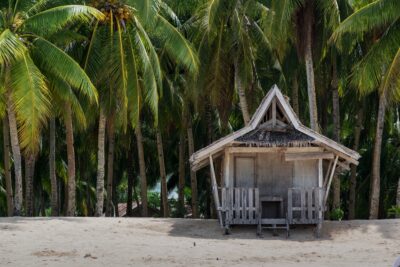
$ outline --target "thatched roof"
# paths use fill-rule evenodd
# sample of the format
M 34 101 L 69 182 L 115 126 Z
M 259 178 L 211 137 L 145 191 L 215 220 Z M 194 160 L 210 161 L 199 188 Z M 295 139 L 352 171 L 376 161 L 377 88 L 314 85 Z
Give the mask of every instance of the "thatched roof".
M 310 146 L 315 139 L 293 128 L 281 129 L 270 129 L 256 128 L 256 129 L 246 134 L 235 139 L 236 142 L 239 142 L 249 146 L 257 146 L 276 147 L 299 146 Z

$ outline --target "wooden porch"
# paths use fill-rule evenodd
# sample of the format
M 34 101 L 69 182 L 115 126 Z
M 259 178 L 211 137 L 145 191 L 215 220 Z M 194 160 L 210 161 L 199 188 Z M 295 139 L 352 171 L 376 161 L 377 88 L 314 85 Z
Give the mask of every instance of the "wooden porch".
M 258 232 L 265 225 L 270 225 L 272 229 L 282 228 L 288 231 L 291 224 L 314 224 L 318 226 L 323 222 L 324 200 L 325 189 L 319 187 L 307 188 L 288 188 L 287 195 L 288 202 L 283 204 L 283 198 L 276 196 L 264 196 L 260 197 L 259 188 L 246 188 L 220 187 L 218 190 L 218 199 L 220 204 L 217 209 L 220 214 L 221 225 L 228 232 L 231 225 L 259 225 Z M 280 216 L 269 218 L 264 217 L 263 212 L 263 202 L 274 202 L 279 203 Z M 280 225 L 283 227 L 276 227 Z

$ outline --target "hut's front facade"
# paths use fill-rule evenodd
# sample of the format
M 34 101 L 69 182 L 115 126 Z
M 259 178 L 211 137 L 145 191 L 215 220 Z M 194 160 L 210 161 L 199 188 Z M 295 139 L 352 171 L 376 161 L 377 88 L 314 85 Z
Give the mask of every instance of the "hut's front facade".
M 350 164 L 358 164 L 359 154 L 313 131 L 302 124 L 276 85 L 268 93 L 255 113 L 249 125 L 229 135 L 198 151 L 191 156 L 191 166 L 194 171 L 210 164 L 213 189 L 213 194 L 221 226 L 228 230 L 230 225 L 239 224 L 255 224 L 259 226 L 259 231 L 264 226 L 276 227 L 280 225 L 288 229 L 290 224 L 315 224 L 320 231 L 327 198 L 335 171 L 348 170 Z M 222 161 L 221 173 L 215 174 L 214 161 L 221 156 Z

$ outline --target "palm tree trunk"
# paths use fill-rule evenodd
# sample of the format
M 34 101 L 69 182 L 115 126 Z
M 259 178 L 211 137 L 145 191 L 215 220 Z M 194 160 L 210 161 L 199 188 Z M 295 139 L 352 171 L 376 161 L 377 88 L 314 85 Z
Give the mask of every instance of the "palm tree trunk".
M 192 218 L 198 218 L 198 195 L 197 180 L 197 176 L 195 171 L 190 170 L 191 183 L 192 199 Z M 192 121 L 190 117 L 191 116 L 189 116 L 187 124 L 188 125 L 187 129 L 188 141 L 188 146 L 189 158 L 194 152 L 194 141 L 193 134 Z
M 8 92 L 7 99 L 7 111 L 9 123 L 11 147 L 13 156 L 15 177 L 15 184 L 14 207 L 14 216 L 18 216 L 22 215 L 23 191 L 22 186 L 22 164 L 20 147 L 18 138 L 18 134 L 17 123 L 13 106 L 12 101 L 12 97 L 10 92 Z
M 103 108 L 100 108 L 99 124 L 98 137 L 98 154 L 97 152 L 98 158 L 97 174 L 96 191 L 96 210 L 95 215 L 99 217 L 103 215 L 104 197 L 104 184 L 105 162 L 105 137 L 106 117 Z
M 144 218 L 148 216 L 148 211 L 147 190 L 147 182 L 146 171 L 145 160 L 144 155 L 143 140 L 141 125 L 140 121 L 139 121 L 136 128 L 136 134 L 138 150 L 139 167 L 140 171 L 140 179 L 141 193 L 140 191 L 141 197 L 141 201 L 142 209 L 141 214 Z
M 356 197 L 357 175 L 357 168 L 358 167 L 353 164 L 351 166 L 351 170 L 349 196 L 349 220 L 351 220 L 355 219 L 355 207 Z M 363 112 L 363 105 L 359 110 L 357 115 L 357 119 L 356 126 L 354 132 L 354 142 L 353 151 L 357 151 L 359 147 L 361 133 L 362 129 L 363 117 L 364 110 Z
M 67 209 L 66 216 L 74 216 L 76 207 L 76 183 L 75 178 L 76 174 L 75 167 L 75 161 L 74 140 L 73 131 L 72 112 L 70 104 L 67 103 L 65 106 L 65 117 L 66 137 L 67 149 L 68 171 L 68 187 L 67 194 L 68 192 L 67 203 Z
M 108 136 L 107 134 L 108 140 L 108 148 L 107 169 L 107 194 L 106 215 L 109 216 L 113 216 L 113 209 L 115 206 L 113 203 L 113 176 L 114 169 L 113 167 L 114 163 L 114 159 L 115 137 L 115 114 L 113 114 L 108 121 Z
M 400 207 L 400 179 L 399 177 L 397 190 L 396 201 L 396 206 Z
M 13 217 L 14 205 L 12 182 L 11 172 L 10 153 L 10 133 L 8 120 L 5 116 L 3 119 L 3 139 L 4 161 L 4 165 L 5 181 L 6 185 L 7 203 L 7 216 L 11 217 L 12 215 Z
M 127 170 L 128 170 L 127 176 L 128 178 L 128 186 L 127 207 L 127 217 L 131 217 L 132 215 L 133 194 L 134 182 L 134 165 L 133 154 L 134 150 L 133 147 L 133 143 L 131 140 L 130 148 L 128 152 L 128 158 L 127 156 L 128 164 Z
M 400 179 L 399 177 L 397 190 L 396 201 L 396 206 L 399 207 L 400 207 Z M 400 215 L 398 215 L 397 218 L 400 218 Z
M 250 115 L 247 101 L 245 91 L 245 89 L 239 73 L 239 63 L 237 58 L 235 61 L 235 85 L 239 98 L 239 102 L 243 117 L 245 125 L 247 125 L 250 121 Z
M 307 1 L 306 7 L 305 20 L 306 33 L 305 40 L 305 47 L 304 56 L 306 69 L 307 83 L 307 87 L 309 103 L 310 125 L 313 130 L 319 131 L 318 122 L 318 116 L 316 98 L 316 93 L 315 82 L 313 60 L 312 49 L 312 45 L 313 39 L 312 40 L 313 15 L 313 7 L 311 1 Z
M 29 154 L 25 159 L 25 206 L 26 216 L 32 217 L 34 214 L 34 204 L 33 185 L 34 168 L 35 162 L 35 155 L 33 154 Z
M 58 206 L 58 188 L 57 184 L 56 167 L 56 133 L 56 124 L 55 119 L 53 116 L 50 120 L 50 128 L 49 161 L 49 166 L 51 186 L 51 215 L 53 216 L 57 216 L 59 215 Z
M 157 143 L 157 147 L 159 163 L 161 182 L 161 194 L 162 200 L 163 216 L 165 217 L 169 217 L 168 198 L 167 183 L 166 176 L 165 161 L 164 156 L 163 145 L 162 136 L 159 129 L 157 129 L 156 134 Z
M 334 130 L 333 137 L 336 142 L 340 142 L 340 109 L 339 100 L 338 85 L 337 68 L 336 59 L 336 55 L 333 55 L 332 66 L 332 79 L 331 84 L 332 90 L 333 122 Z M 340 194 L 341 190 L 340 185 L 340 177 L 336 174 L 333 179 L 333 209 L 340 208 Z
M 183 133 L 180 134 L 179 151 L 179 171 L 178 192 L 178 201 L 181 211 L 184 212 L 185 204 L 184 196 L 185 176 L 185 138 Z
M 386 107 L 387 103 L 385 94 L 381 94 L 379 98 L 379 104 L 378 111 L 376 132 L 374 148 L 372 163 L 372 171 L 370 189 L 370 206 L 369 219 L 378 219 L 379 213 L 380 184 L 380 171 L 381 151 L 384 123 Z
M 297 70 L 296 70 L 293 76 L 292 85 L 292 105 L 294 110 L 298 117 L 299 115 L 300 117 L 299 110 L 299 90 L 298 77 Z

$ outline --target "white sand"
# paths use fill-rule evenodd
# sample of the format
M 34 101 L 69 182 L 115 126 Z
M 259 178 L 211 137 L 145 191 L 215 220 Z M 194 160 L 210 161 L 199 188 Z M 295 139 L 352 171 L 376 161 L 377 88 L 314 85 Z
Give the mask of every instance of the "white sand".
M 400 220 L 325 222 L 322 239 L 315 239 L 312 228 L 299 228 L 291 230 L 291 236 L 288 240 L 283 233 L 276 237 L 266 231 L 262 239 L 256 237 L 256 227 L 234 228 L 231 235 L 224 236 L 215 221 L 174 219 L 106 218 L 2 218 L 0 222 L 0 266 L 175 266 L 353 266 L 391 266 L 400 253 Z

